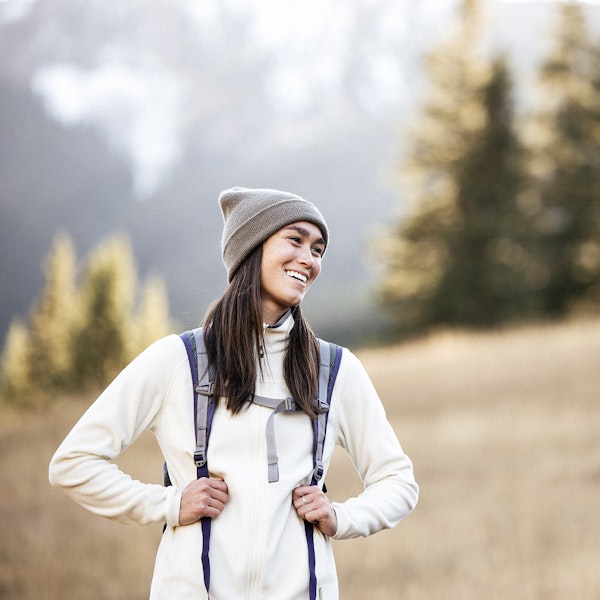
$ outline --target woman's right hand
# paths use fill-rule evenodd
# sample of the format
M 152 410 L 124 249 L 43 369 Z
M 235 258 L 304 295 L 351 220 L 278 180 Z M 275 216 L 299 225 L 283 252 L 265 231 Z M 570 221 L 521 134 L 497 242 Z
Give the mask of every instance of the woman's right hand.
M 204 517 L 216 518 L 222 511 L 228 499 L 228 488 L 223 479 L 214 477 L 208 478 L 204 477 L 189 483 L 183 491 L 180 505 L 179 522 L 180 525 L 188 525 L 196 522 Z

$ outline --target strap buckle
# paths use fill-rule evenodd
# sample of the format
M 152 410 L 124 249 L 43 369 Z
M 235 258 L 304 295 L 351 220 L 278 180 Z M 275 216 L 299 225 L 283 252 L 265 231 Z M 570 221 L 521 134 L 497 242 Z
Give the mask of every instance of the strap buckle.
M 284 405 L 283 411 L 289 412 L 293 412 L 297 410 L 297 406 L 294 400 L 290 397 L 286 397 L 283 402 L 283 407 Z
M 196 448 L 196 451 L 194 453 L 194 461 L 196 465 L 198 468 L 202 467 L 206 464 L 207 460 L 206 455 L 206 448 L 204 447 L 199 447 L 201 448 Z
M 199 384 L 196 388 L 196 392 L 201 395 L 205 396 L 210 397 L 214 396 L 214 384 L 211 380 L 208 384 L 200 385 Z
M 322 464 L 318 463 L 315 467 L 313 473 L 313 478 L 316 484 L 320 481 L 324 474 L 324 468 Z

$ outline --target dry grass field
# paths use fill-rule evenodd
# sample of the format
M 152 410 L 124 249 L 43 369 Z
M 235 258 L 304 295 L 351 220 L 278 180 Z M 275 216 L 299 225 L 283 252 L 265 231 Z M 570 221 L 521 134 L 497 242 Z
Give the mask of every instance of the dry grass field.
M 422 492 L 416 512 L 394 529 L 365 539 L 336 542 L 342 600 L 455 600 L 600 599 L 600 320 L 593 320 L 481 334 L 449 332 L 390 348 L 359 353 L 377 386 L 400 439 L 413 461 Z M 160 527 L 127 528 L 88 514 L 47 484 L 47 464 L 55 448 L 86 404 L 74 401 L 40 414 L 2 414 L 0 428 L 1 493 L 0 598 L 19 600 L 140 600 L 147 597 L 155 549 L 160 537 Z M 160 481 L 161 459 L 149 435 L 127 452 L 120 464 L 139 478 Z M 338 454 L 327 482 L 332 498 L 339 499 L 357 490 L 357 482 L 345 456 Z

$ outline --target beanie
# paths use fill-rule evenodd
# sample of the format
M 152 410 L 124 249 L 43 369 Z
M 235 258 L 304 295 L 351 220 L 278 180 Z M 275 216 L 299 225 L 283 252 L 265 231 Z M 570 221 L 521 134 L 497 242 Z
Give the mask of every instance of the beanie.
M 312 223 L 320 229 L 326 246 L 328 242 L 328 228 L 322 215 L 314 204 L 294 194 L 272 189 L 254 189 L 235 187 L 222 192 L 218 198 L 224 220 L 224 228 L 222 238 L 222 254 L 229 281 L 250 252 L 278 230 L 294 222 L 305 221 Z

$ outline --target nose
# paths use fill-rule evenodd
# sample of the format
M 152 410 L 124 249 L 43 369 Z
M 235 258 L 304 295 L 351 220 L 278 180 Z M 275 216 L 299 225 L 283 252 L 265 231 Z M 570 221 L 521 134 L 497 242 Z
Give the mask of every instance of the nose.
M 299 262 L 304 265 L 308 267 L 313 267 L 315 260 L 315 258 L 310 247 L 306 246 L 303 246 L 300 251 L 299 258 Z

